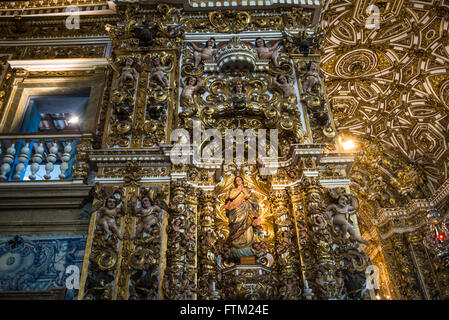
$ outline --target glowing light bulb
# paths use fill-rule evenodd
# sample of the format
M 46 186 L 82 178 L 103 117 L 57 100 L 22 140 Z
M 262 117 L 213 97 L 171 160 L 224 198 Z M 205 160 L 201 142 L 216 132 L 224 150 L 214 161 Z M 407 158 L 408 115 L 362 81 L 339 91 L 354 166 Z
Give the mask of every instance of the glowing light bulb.
M 73 117 L 69 119 L 68 123 L 73 124 L 75 124 L 79 122 L 79 117 L 75 116 L 73 116 Z
M 347 140 L 342 143 L 342 146 L 344 150 L 351 150 L 355 148 L 355 144 L 354 144 L 353 140 Z
M 442 240 L 446 239 L 445 238 L 444 234 L 438 234 L 438 239 Z

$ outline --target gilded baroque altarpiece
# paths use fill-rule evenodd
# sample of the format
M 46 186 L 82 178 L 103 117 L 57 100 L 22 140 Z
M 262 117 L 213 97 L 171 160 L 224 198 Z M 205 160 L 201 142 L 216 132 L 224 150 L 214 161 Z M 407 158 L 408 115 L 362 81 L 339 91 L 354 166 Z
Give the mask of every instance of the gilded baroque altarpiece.
M 68 88 L 84 81 L 91 87 L 90 103 L 94 104 L 88 131 L 80 135 L 73 175 L 74 181 L 95 183 L 90 221 L 78 299 L 375 299 L 375 295 L 400 299 L 443 297 L 443 289 L 430 290 L 433 284 L 448 281 L 442 274 L 425 274 L 426 264 L 433 264 L 424 251 L 419 233 L 404 234 L 391 231 L 406 225 L 419 226 L 426 206 L 405 200 L 425 198 L 416 187 L 420 182 L 415 169 L 392 157 L 380 143 L 364 142 L 362 154 L 342 150 L 324 78 L 329 72 L 321 62 L 326 35 L 317 23 L 321 6 L 301 6 L 240 10 L 187 10 L 183 5 L 94 2 L 85 5 L 97 5 L 98 16 L 81 16 L 79 36 L 98 38 L 79 47 L 68 42 L 1 49 L 3 70 L 0 97 L 0 117 L 12 119 L 0 124 L 4 130 L 14 126 L 13 110 L 23 109 L 22 92 L 40 93 L 47 88 Z M 6 36 L 20 34 L 38 38 L 44 34 L 70 38 L 74 33 L 57 25 L 57 19 L 39 26 L 32 22 L 21 24 L 13 20 L 6 23 Z M 373 213 L 372 202 L 398 205 L 406 211 L 403 219 L 392 220 L 385 209 L 378 216 L 379 225 L 359 224 L 360 218 Z M 192 143 L 196 130 L 204 132 L 210 128 L 224 142 L 231 140 L 231 161 L 216 156 L 218 151 L 210 145 L 210 136 L 200 135 L 200 144 Z M 380 272 L 380 286 L 374 291 L 367 283 L 368 269 L 374 265 Z M 45 58 L 66 61 L 49 69 L 31 60 Z M 256 147 L 266 155 L 252 162 L 249 156 L 256 153 L 253 142 L 263 139 L 267 143 Z M 184 154 L 184 162 L 173 161 L 179 146 Z M 237 157 L 239 142 L 243 142 L 244 158 Z M 263 138 L 263 134 L 274 130 L 277 135 Z M 386 179 L 375 175 L 380 166 Z M 273 157 L 272 145 L 277 145 L 277 158 Z M 237 129 L 246 132 L 239 137 Z

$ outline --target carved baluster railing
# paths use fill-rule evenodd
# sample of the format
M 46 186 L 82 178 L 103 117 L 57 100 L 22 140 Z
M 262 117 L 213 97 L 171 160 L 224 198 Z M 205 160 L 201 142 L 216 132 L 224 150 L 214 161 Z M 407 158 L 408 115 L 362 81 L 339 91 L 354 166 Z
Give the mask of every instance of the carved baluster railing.
M 43 157 L 44 147 L 42 142 L 36 142 L 34 145 L 34 153 L 31 158 L 32 162 L 31 168 L 30 169 L 31 173 L 29 177 L 30 180 L 35 180 L 36 178 L 36 174 L 38 171 L 40 167 L 40 163 L 43 161 Z
M 7 148 L 5 156 L 3 158 L 3 163 L 0 168 L 1 172 L 0 177 L 3 180 L 8 180 L 7 174 L 10 172 L 11 168 L 11 164 L 13 163 L 16 152 L 15 146 L 14 142 L 9 148 Z
M 46 159 L 47 160 L 47 164 L 45 165 L 45 169 L 46 173 L 44 176 L 45 179 L 51 179 L 51 174 L 54 169 L 54 163 L 56 162 L 57 158 L 58 147 L 57 143 L 53 142 L 50 142 L 50 145 L 49 152 Z
M 72 141 L 70 140 L 69 140 L 64 148 L 64 152 L 61 158 L 62 162 L 60 166 L 60 173 L 59 178 L 61 179 L 65 179 L 66 173 L 66 172 L 68 169 L 68 164 L 71 158 L 72 145 Z
M 72 173 L 72 162 L 74 171 L 73 178 L 83 177 L 87 176 L 89 168 L 87 151 L 92 149 L 91 144 L 91 134 L 68 133 L 66 134 L 49 134 L 33 133 L 19 134 L 6 134 L 0 136 L 0 142 L 6 150 L 3 149 L 3 153 L 0 157 L 1 164 L 0 169 L 0 180 L 7 181 L 13 178 L 15 181 L 28 180 L 35 181 L 42 180 L 59 179 L 63 180 Z M 59 165 L 59 175 L 51 174 Z M 78 147 L 78 154 L 73 157 L 75 145 Z M 46 171 L 42 178 L 40 170 Z M 81 163 L 78 158 L 82 160 Z
M 21 152 L 17 159 L 18 159 L 18 163 L 16 164 L 15 171 L 14 179 L 16 180 L 20 180 L 21 178 L 22 173 L 24 172 L 26 167 L 26 163 L 28 162 L 29 156 L 28 158 L 29 148 L 29 142 L 27 141 L 23 147 L 22 147 L 20 152 Z

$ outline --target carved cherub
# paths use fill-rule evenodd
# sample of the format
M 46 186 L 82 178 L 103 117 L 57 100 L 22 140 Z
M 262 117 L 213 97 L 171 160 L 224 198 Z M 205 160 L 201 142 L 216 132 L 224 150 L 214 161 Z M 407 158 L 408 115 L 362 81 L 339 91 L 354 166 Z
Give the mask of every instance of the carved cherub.
M 282 234 L 282 238 L 280 239 L 280 243 L 277 249 L 278 254 L 281 254 L 287 251 L 292 242 L 291 237 L 288 231 L 283 231 Z
M 194 68 L 197 69 L 201 61 L 206 60 L 211 60 L 213 55 L 219 50 L 216 47 L 215 38 L 211 37 L 206 43 L 205 47 L 202 48 L 197 46 L 196 44 L 192 42 L 192 46 L 194 49 Z
M 210 248 L 215 248 L 216 239 L 215 238 L 212 231 L 210 230 L 208 230 L 205 235 L 204 238 L 204 245 L 205 245 Z
M 196 225 L 193 223 L 191 223 L 188 228 L 187 232 L 186 233 L 186 239 L 191 245 L 193 241 L 193 246 L 195 243 Z
M 141 216 L 141 222 L 137 225 L 135 237 L 132 238 L 143 236 L 143 232 L 150 232 L 152 227 L 157 224 L 162 222 L 161 215 L 162 217 L 162 209 L 157 205 L 152 203 L 150 196 L 144 195 L 141 199 L 141 208 L 137 208 L 137 198 L 134 198 L 134 206 L 136 215 Z
M 115 218 L 123 213 L 123 206 L 118 208 L 117 198 L 116 200 L 113 196 L 109 196 L 106 200 L 105 206 L 102 207 L 98 210 L 99 216 L 98 224 L 100 225 L 107 235 L 107 239 L 113 233 L 121 240 L 123 239 L 118 228 L 116 224 Z
M 189 285 L 185 290 L 183 294 L 184 299 L 187 300 L 193 300 L 195 297 L 195 291 L 194 284 Z
M 184 220 L 179 218 L 175 220 L 173 225 L 172 227 L 174 231 L 178 232 L 182 232 L 184 225 Z
M 138 73 L 136 69 L 133 65 L 134 65 L 134 59 L 130 57 L 127 57 L 125 61 L 125 66 L 120 69 L 120 71 L 114 63 L 111 63 L 111 65 L 115 71 L 119 72 L 119 76 L 117 79 L 114 89 L 119 88 L 121 88 L 126 81 L 129 81 L 136 82 L 138 78 Z
M 296 294 L 295 293 L 296 289 L 297 291 L 297 286 L 298 282 L 293 279 L 289 278 L 289 279 L 284 280 L 284 285 L 281 289 L 283 292 L 283 299 L 286 300 L 294 299 Z
M 267 253 L 267 249 L 265 243 L 263 242 L 254 242 L 252 246 L 252 251 L 254 255 L 258 258 L 262 257 L 263 256 Z
M 151 74 L 150 77 L 150 81 L 154 79 L 160 84 L 164 87 L 169 87 L 169 80 L 166 74 L 166 72 L 170 71 L 171 67 L 172 67 L 171 62 L 169 66 L 165 67 L 164 68 L 161 64 L 161 60 L 159 57 L 155 57 L 150 64 L 151 69 L 150 70 Z
M 202 86 L 202 82 L 200 81 L 195 77 L 185 77 L 181 79 L 181 85 L 183 88 L 181 95 L 181 105 L 185 106 L 189 106 L 194 104 L 193 97 L 194 93 L 199 90 Z
M 182 239 L 181 235 L 184 231 L 184 220 L 180 218 L 177 218 L 173 223 L 172 227 L 171 225 L 172 233 L 171 242 L 174 243 L 181 241 Z
M 345 288 L 344 285 L 344 276 L 342 271 L 337 269 L 335 277 L 336 283 L 336 287 L 338 291 L 338 297 L 342 297 Z
M 185 274 L 183 274 L 181 280 L 181 290 L 183 290 L 183 294 L 182 292 L 183 298 L 185 300 L 193 300 L 195 297 L 195 286 L 193 282 L 191 284 L 191 282 Z
M 318 74 L 318 67 L 316 62 L 314 61 L 310 61 L 308 64 L 307 73 L 310 74 Z
M 326 209 L 327 214 L 329 218 L 332 222 L 334 227 L 339 227 L 344 237 L 345 237 L 347 232 L 350 234 L 350 239 L 367 245 L 370 243 L 357 235 L 349 216 L 354 215 L 357 211 L 355 198 L 346 194 L 340 194 L 338 197 L 337 204 L 330 204 Z M 351 204 L 349 204 L 349 200 L 351 200 Z
M 277 59 L 279 54 L 277 48 L 282 40 L 277 41 L 273 46 L 269 47 L 267 47 L 263 38 L 259 37 L 257 37 L 255 43 L 255 49 L 258 54 L 259 59 L 271 59 L 272 62 L 275 67 L 279 67 Z
M 313 288 L 315 295 L 319 298 L 325 298 L 327 295 L 327 290 L 326 290 L 324 274 L 321 270 L 317 270 L 316 276 L 313 283 Z
M 231 245 L 227 242 L 225 242 L 222 247 L 221 252 L 220 250 L 220 255 L 222 256 L 224 260 L 229 260 L 231 257 Z
M 278 75 L 277 78 L 273 78 L 272 83 L 273 81 L 273 84 L 279 87 L 283 93 L 283 98 L 296 97 L 296 94 L 295 89 L 293 85 L 295 81 L 294 77 L 291 78 L 287 76 L 283 75 Z
M 302 82 L 302 87 L 304 92 L 309 94 L 313 94 L 315 92 L 319 92 L 321 87 L 320 79 L 319 79 L 318 75 L 318 71 L 316 62 L 311 61 L 308 67 L 308 70 Z
M 315 87 L 315 92 L 319 92 L 320 87 L 321 87 L 319 78 L 316 76 L 312 75 L 308 75 L 303 82 L 303 90 L 305 93 L 312 94 L 314 93 L 314 89 Z
M 299 240 L 301 245 L 305 245 L 308 242 L 309 238 L 305 224 L 303 221 L 299 221 L 297 225 L 298 226 Z
M 164 276 L 162 285 L 164 293 L 167 294 L 168 294 L 171 288 L 170 282 L 171 284 L 170 278 L 168 274 L 165 274 Z

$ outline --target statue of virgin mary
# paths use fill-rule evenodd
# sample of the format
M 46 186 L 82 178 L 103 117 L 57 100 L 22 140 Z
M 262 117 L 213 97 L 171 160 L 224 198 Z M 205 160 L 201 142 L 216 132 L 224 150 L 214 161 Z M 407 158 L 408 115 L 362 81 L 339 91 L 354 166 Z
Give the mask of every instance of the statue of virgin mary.
M 234 180 L 234 187 L 227 192 L 225 203 L 226 214 L 229 220 L 230 233 L 226 241 L 231 246 L 231 256 L 234 258 L 238 258 L 244 256 L 253 256 L 254 254 L 251 248 L 254 241 L 254 234 L 258 234 L 263 237 L 261 222 L 259 218 L 259 211 L 258 200 L 255 194 L 248 188 L 244 186 L 243 179 L 237 175 Z

